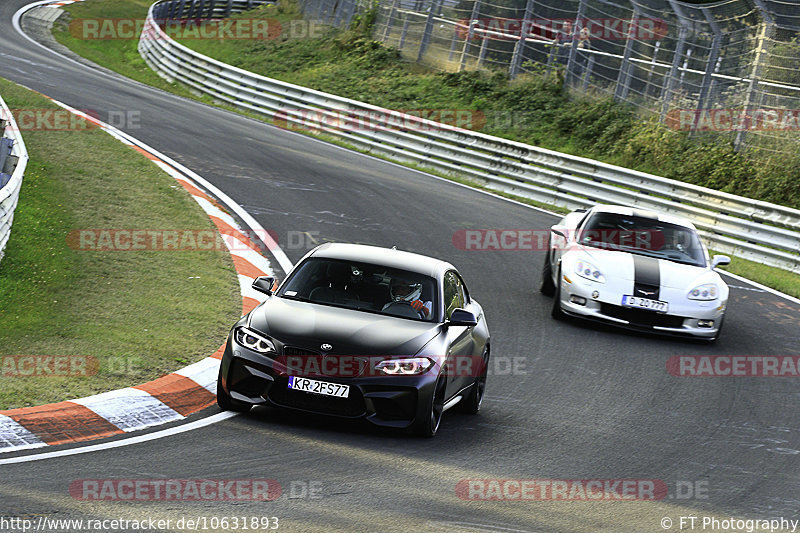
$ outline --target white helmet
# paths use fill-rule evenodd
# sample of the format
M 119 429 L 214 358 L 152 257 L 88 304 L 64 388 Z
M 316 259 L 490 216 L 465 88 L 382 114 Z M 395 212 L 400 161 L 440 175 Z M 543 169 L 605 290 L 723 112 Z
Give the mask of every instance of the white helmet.
M 393 301 L 398 302 L 413 302 L 420 298 L 422 290 L 422 283 L 413 283 L 407 280 L 398 278 L 393 278 L 390 283 L 390 294 Z

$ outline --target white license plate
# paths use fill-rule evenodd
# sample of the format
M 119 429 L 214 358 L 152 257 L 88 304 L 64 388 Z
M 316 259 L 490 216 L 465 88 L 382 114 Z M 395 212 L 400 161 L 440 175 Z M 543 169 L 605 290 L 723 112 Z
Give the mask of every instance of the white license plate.
M 295 390 L 316 394 L 345 398 L 349 397 L 349 386 L 294 376 L 290 376 L 288 382 L 288 388 Z
M 624 295 L 622 298 L 622 306 L 651 310 L 664 313 L 668 311 L 668 304 L 667 302 L 638 297 L 630 295 Z

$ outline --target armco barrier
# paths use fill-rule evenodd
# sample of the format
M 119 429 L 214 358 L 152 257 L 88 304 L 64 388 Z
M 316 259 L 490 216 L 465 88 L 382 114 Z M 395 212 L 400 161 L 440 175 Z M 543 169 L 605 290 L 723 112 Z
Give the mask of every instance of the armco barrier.
M 378 153 L 450 174 L 464 176 L 493 189 L 508 192 L 549 204 L 571 208 L 587 207 L 596 203 L 612 203 L 653 209 L 689 217 L 712 249 L 800 273 L 800 210 L 754 200 L 657 176 L 404 115 L 403 125 L 396 124 L 400 114 L 374 106 L 261 76 L 223 63 L 193 51 L 169 38 L 154 22 L 169 12 L 187 13 L 172 4 L 187 5 L 185 0 L 167 0 L 151 5 L 139 44 L 139 52 L 152 69 L 168 81 L 178 81 L 217 100 L 285 122 L 290 127 L 315 128 L 366 151 Z M 367 116 L 370 124 L 383 127 L 355 128 L 342 125 L 342 116 Z
M 4 101 L 0 97 L 0 131 L 2 131 L 2 140 L 0 140 L 0 261 L 4 255 L 5 248 L 9 238 L 15 209 L 17 204 L 25 170 L 27 165 L 28 155 L 22 138 L 13 116 Z

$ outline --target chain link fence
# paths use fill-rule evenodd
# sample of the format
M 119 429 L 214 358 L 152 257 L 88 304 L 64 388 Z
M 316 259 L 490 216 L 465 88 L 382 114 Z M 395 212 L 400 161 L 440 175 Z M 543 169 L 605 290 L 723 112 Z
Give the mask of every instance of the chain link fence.
M 702 6 L 671 0 L 374 0 L 378 8 L 373 37 L 399 49 L 406 58 L 440 70 L 459 71 L 483 68 L 506 70 L 511 79 L 525 72 L 563 73 L 567 88 L 607 95 L 629 103 L 646 113 L 655 115 L 673 129 L 727 136 L 739 147 L 785 153 L 788 141 L 796 142 L 800 137 L 800 2 L 785 0 L 724 0 Z M 372 7 L 368 0 L 300 0 L 304 15 L 337 26 L 347 26 L 355 15 Z

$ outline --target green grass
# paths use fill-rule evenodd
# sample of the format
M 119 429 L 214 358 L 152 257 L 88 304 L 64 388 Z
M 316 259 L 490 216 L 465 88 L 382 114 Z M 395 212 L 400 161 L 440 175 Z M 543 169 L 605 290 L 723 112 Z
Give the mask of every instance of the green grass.
M 288 31 L 275 40 L 181 40 L 184 45 L 224 62 L 277 79 L 385 107 L 404 110 L 437 109 L 476 110 L 486 118 L 474 124 L 482 132 L 700 185 L 790 206 L 800 207 L 800 152 L 793 150 L 760 159 L 749 159 L 734 152 L 729 142 L 708 137 L 689 139 L 686 134 L 670 131 L 656 121 L 643 119 L 628 108 L 603 97 L 566 94 L 559 77 L 528 74 L 508 82 L 505 72 L 475 71 L 459 73 L 436 72 L 404 60 L 398 51 L 371 39 L 368 17 L 362 17 L 350 31 L 340 31 L 329 28 L 316 38 L 291 38 Z M 75 16 L 144 16 L 150 0 L 91 0 L 65 8 Z M 768 285 L 779 284 L 786 293 L 800 297 L 800 277 L 781 270 L 737 259 L 727 269 Z M 273 6 L 263 6 L 231 18 L 265 18 L 277 20 L 285 28 L 300 16 L 295 3 L 287 0 Z M 113 69 L 115 64 L 104 56 L 104 44 L 99 41 L 76 43 L 74 39 L 56 31 L 58 40 L 79 52 L 78 46 L 91 48 L 89 58 Z M 525 198 L 513 197 L 521 202 L 540 205 Z M 326 136 L 331 142 L 344 143 Z
M 26 377 L 0 374 L 0 408 L 12 408 L 53 402 L 137 384 L 157 377 L 211 354 L 221 345 L 230 325 L 240 316 L 241 304 L 238 282 L 229 253 L 218 251 L 91 251 L 74 249 L 66 240 L 71 230 L 84 229 L 125 228 L 140 229 L 215 229 L 209 219 L 185 190 L 146 158 L 98 129 L 84 132 L 22 131 L 30 156 L 5 257 L 0 264 L 0 356 L 19 355 L 50 356 L 72 355 L 96 358 L 100 367 L 96 374 L 83 377 Z M 0 80 L 0 94 L 11 109 L 40 109 L 57 107 L 45 98 L 5 80 Z

